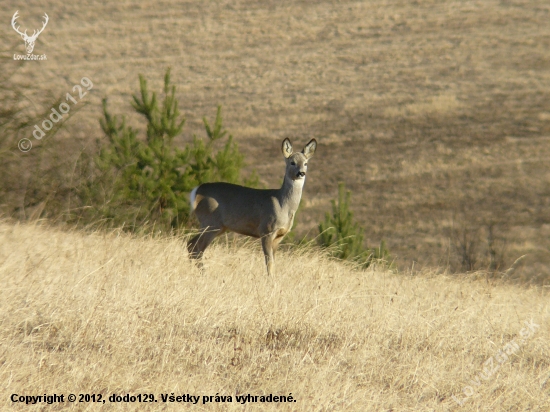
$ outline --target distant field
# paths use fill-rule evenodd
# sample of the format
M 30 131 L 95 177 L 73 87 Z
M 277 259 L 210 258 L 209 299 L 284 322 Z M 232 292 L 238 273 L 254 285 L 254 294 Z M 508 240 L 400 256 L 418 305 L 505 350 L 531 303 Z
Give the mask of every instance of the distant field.
M 451 276 L 435 275 L 427 271 L 397 274 L 381 270 L 355 271 L 312 250 L 278 253 L 276 260 L 277 275 L 267 279 L 259 244 L 219 243 L 206 252 L 207 269 L 202 275 L 187 257 L 184 239 L 131 237 L 121 233 L 90 233 L 54 229 L 38 224 L 18 224 L 2 221 L 0 227 L 0 409 L 4 411 L 109 410 L 183 410 L 184 404 L 164 403 L 160 395 L 201 395 L 200 402 L 188 410 L 383 411 L 549 411 L 550 405 L 550 302 L 546 288 L 524 288 L 485 281 L 484 274 Z M 236 395 L 292 395 L 296 402 L 281 404 L 237 404 Z M 40 395 L 65 394 L 65 404 L 12 404 L 11 395 Z M 111 394 L 153 394 L 158 403 L 109 403 Z M 69 393 L 101 395 L 107 403 L 67 403 Z M 232 396 L 232 402 L 203 404 L 202 395 Z
M 8 24 L 17 9 L 24 28 L 38 28 L 44 11 L 51 20 L 37 42 L 35 53 L 47 53 L 47 62 L 12 62 L 22 66 L 12 81 L 31 84 L 27 96 L 39 105 L 49 96 L 63 96 L 85 75 L 94 81 L 94 88 L 86 98 L 89 105 L 70 121 L 61 136 L 76 154 L 75 144 L 89 144 L 102 136 L 98 123 L 101 97 L 109 96 L 111 109 L 119 113 L 130 113 L 130 95 L 138 90 L 137 75 L 142 72 L 159 91 L 164 71 L 170 65 L 188 123 L 183 141 L 200 132 L 201 116 L 214 117 L 216 104 L 223 104 L 225 124 L 248 157 L 249 169 L 257 169 L 264 185 L 279 186 L 283 169 L 279 146 L 285 136 L 302 144 L 314 136 L 321 143 L 311 165 L 304 196 L 305 204 L 298 217 L 298 231 L 314 233 L 341 180 L 352 190 L 355 215 L 364 226 L 370 247 L 385 239 L 401 267 L 433 265 L 460 269 L 461 259 L 457 251 L 463 242 L 474 246 L 478 267 L 484 266 L 491 244 L 503 268 L 525 253 L 517 276 L 540 279 L 550 276 L 550 6 L 547 1 L 395 1 L 337 2 L 239 1 L 195 2 L 175 1 L 114 3 L 45 1 L 20 2 L 7 0 L 1 10 L 3 59 L 23 51 L 23 43 Z

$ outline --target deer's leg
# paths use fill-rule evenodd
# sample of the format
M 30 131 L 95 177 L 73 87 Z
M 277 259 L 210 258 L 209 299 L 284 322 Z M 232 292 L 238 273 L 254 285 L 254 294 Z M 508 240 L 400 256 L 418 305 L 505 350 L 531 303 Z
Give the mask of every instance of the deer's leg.
M 269 276 L 273 273 L 274 265 L 274 253 L 273 242 L 274 244 L 273 234 L 269 233 L 262 238 L 262 246 L 265 258 L 268 276 Z
M 188 250 L 190 258 L 195 259 L 200 259 L 202 256 L 205 250 L 215 238 L 226 231 L 221 217 L 217 211 L 218 203 L 213 199 L 206 197 L 199 202 L 195 211 L 195 214 L 199 220 L 202 232 L 191 239 L 188 244 Z
M 202 235 L 203 234 L 199 234 L 194 237 L 188 242 L 187 247 L 189 255 L 190 258 L 194 259 L 198 259 L 201 257 L 202 253 L 199 252 L 197 246 L 198 241 Z
M 215 238 L 225 232 L 226 228 L 206 228 L 203 232 L 199 234 L 189 241 L 188 246 L 188 250 L 190 258 L 197 259 L 201 258 L 205 250 L 211 243 Z
M 284 237 L 284 235 L 278 235 L 273 241 L 272 247 L 273 251 L 273 255 L 275 255 L 275 253 L 280 243 Z

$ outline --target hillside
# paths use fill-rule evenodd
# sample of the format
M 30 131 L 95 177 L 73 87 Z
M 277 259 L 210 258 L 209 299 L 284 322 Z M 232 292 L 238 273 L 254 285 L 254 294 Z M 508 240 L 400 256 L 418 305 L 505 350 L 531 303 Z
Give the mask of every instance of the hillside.
M 16 224 L 0 222 L 0 409 L 5 410 L 107 410 L 136 410 L 137 404 L 126 403 L 110 404 L 108 398 L 113 394 L 154 394 L 157 404 L 139 405 L 141 410 L 173 410 L 174 404 L 163 403 L 160 395 L 201 395 L 195 410 L 398 411 L 482 410 L 547 411 L 550 406 L 550 318 L 548 292 L 542 288 L 524 288 L 488 282 L 482 276 L 433 276 L 429 272 L 397 273 L 382 270 L 354 271 L 349 266 L 333 262 L 311 249 L 277 254 L 277 274 L 268 280 L 258 242 L 242 244 L 222 241 L 207 251 L 207 269 L 203 275 L 188 260 L 183 238 L 135 238 L 119 233 L 86 233 L 74 230 L 63 231 L 40 224 Z M 14 405 L 9 396 L 54 394 L 101 394 L 107 403 L 95 404 Z M 291 395 L 296 403 L 237 405 L 236 395 Z M 232 396 L 232 402 L 202 404 L 204 395 Z
M 247 156 L 248 170 L 256 169 L 265 186 L 279 186 L 283 169 L 279 146 L 285 136 L 301 145 L 314 136 L 321 144 L 310 170 L 297 230 L 313 235 L 341 180 L 353 191 L 353 206 L 359 221 L 364 225 L 370 247 L 384 239 L 402 267 L 443 266 L 457 271 L 497 266 L 505 269 L 521 255 L 530 254 L 523 264 L 521 278 L 541 283 L 550 276 L 550 189 L 550 71 L 550 4 L 545 0 L 477 1 L 371 1 L 309 2 L 232 0 L 207 2 L 170 0 L 108 3 L 69 3 L 56 0 L 20 2 L 7 0 L 0 14 L 6 23 L 17 9 L 24 27 L 40 27 L 42 12 L 51 16 L 47 27 L 37 40 L 36 53 L 48 54 L 44 62 L 11 61 L 13 53 L 22 53 L 24 44 L 7 23 L 2 30 L 4 70 L 18 69 L 9 82 L 26 85 L 25 100 L 31 107 L 49 109 L 50 98 L 63 97 L 86 75 L 95 85 L 82 101 L 89 104 L 74 116 L 56 138 L 66 143 L 62 158 L 71 166 L 83 147 L 90 147 L 103 136 L 98 123 L 101 99 L 107 96 L 114 113 L 129 114 L 131 95 L 138 91 L 138 73 L 144 74 L 156 90 L 160 89 L 163 73 L 169 65 L 188 122 L 180 143 L 191 140 L 193 133 L 201 134 L 201 118 L 214 116 L 216 105 L 223 104 L 225 124 Z M 30 164 L 25 170 L 36 170 L 41 150 L 49 144 L 46 137 L 27 154 L 15 153 Z M 25 199 L 26 182 L 22 177 L 19 198 Z M 18 209 L 18 216 L 28 217 L 34 211 Z M 464 248 L 472 251 L 466 259 L 462 256 Z

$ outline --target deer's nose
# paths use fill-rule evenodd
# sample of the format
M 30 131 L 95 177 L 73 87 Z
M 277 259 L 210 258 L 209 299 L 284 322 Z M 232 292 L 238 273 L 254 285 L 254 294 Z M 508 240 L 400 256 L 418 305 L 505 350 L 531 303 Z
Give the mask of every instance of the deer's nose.
M 297 175 L 297 177 L 304 177 L 306 173 L 304 172 L 298 172 Z

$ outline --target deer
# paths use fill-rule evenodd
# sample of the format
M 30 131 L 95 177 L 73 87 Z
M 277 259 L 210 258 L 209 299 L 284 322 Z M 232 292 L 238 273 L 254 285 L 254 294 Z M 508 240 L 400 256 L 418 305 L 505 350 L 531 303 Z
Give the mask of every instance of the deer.
M 201 233 L 192 238 L 187 245 L 190 258 L 200 260 L 205 250 L 215 238 L 228 231 L 255 238 L 260 238 L 264 255 L 268 276 L 272 276 L 274 269 L 274 254 L 282 239 L 292 228 L 296 212 L 300 203 L 307 170 L 308 161 L 313 155 L 317 146 L 317 141 L 313 138 L 306 144 L 301 152 L 294 153 L 290 140 L 286 137 L 282 143 L 282 151 L 286 164 L 286 168 L 282 186 L 278 189 L 257 189 L 234 184 L 221 182 L 201 184 L 193 189 L 190 194 L 191 213 L 194 213 L 200 223 Z M 202 263 L 198 264 L 202 271 Z
M 45 18 L 42 28 L 38 30 L 34 30 L 32 36 L 27 36 L 27 29 L 23 34 L 19 29 L 20 26 L 16 27 L 16 20 L 19 16 L 18 15 L 18 11 L 16 11 L 12 18 L 11 24 L 14 30 L 19 34 L 20 34 L 22 38 L 25 42 L 25 46 L 28 54 L 31 54 L 33 51 L 37 37 L 39 36 L 46 26 L 49 20 L 49 16 L 45 13 L 43 17 Z

